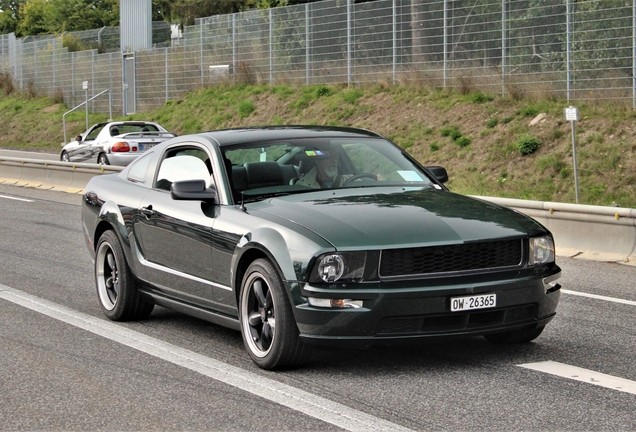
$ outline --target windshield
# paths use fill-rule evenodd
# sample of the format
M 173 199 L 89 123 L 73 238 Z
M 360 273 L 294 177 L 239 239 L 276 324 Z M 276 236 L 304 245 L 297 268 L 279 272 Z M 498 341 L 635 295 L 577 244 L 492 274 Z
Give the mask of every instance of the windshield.
M 235 146 L 225 149 L 224 154 L 235 197 L 247 200 L 276 195 L 311 191 L 317 189 L 331 189 L 394 186 L 427 186 L 432 183 L 428 176 L 397 147 L 386 140 L 372 138 L 348 139 L 303 139 Z

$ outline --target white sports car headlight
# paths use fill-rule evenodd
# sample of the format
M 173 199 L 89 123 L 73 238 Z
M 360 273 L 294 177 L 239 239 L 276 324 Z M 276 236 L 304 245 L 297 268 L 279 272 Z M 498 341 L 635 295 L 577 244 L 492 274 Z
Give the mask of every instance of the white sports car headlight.
M 549 236 L 539 237 L 531 238 L 529 244 L 530 248 L 529 265 L 545 264 L 554 262 L 555 258 L 555 248 L 553 239 Z

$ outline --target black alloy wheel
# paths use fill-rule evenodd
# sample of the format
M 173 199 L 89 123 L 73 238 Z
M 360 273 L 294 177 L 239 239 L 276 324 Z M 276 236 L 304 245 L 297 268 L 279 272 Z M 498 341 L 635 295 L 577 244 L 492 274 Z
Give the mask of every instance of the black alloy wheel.
M 239 304 L 241 331 L 246 349 L 254 362 L 261 368 L 271 370 L 289 368 L 296 366 L 306 357 L 308 350 L 299 338 L 299 334 L 287 294 L 284 290 L 284 286 L 276 270 L 270 261 L 263 259 L 257 259 L 249 266 L 243 280 L 241 287 Z
M 95 276 L 97 293 L 102 310 L 107 317 L 115 321 L 137 320 L 147 318 L 154 308 L 154 304 L 147 301 L 140 297 L 135 281 L 126 261 L 119 239 L 113 231 L 107 231 L 102 234 L 97 244 L 95 264 Z

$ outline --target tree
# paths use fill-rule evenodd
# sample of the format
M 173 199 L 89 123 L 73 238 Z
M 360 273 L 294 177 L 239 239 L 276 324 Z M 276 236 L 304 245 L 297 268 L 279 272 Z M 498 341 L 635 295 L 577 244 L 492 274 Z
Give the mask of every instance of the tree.
M 3 12 L 0 12 L 0 34 L 6 34 L 11 33 L 16 31 L 17 25 L 17 21 L 13 14 L 10 10 L 3 10 Z
M 20 5 L 19 12 L 20 19 L 19 19 L 17 27 L 16 35 L 20 36 L 35 35 L 48 33 L 47 15 L 51 5 L 47 0 L 28 0 Z
M 17 23 L 17 32 L 20 36 L 61 33 L 68 31 L 74 31 L 96 29 L 106 26 L 115 26 L 119 24 L 119 0 L 27 0 L 20 4 L 19 13 L 20 18 Z
M 26 2 L 26 0 L 0 0 L 0 9 L 4 13 L 8 12 L 12 15 L 14 19 L 18 20 L 19 9 L 21 4 Z
M 182 26 L 193 25 L 196 18 L 206 17 L 216 15 L 236 13 L 250 8 L 255 4 L 255 0 L 154 0 L 153 8 L 167 21 L 176 23 Z
M 96 29 L 106 26 L 115 26 L 119 25 L 119 0 L 48 0 L 51 5 L 48 27 L 50 33 L 60 33 L 66 31 L 74 31 Z

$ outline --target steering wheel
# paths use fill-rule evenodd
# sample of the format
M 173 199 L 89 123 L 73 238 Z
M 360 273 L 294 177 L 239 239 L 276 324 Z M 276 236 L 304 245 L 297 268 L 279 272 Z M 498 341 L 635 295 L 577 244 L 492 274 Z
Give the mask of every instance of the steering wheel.
M 354 175 L 351 177 L 345 180 L 341 185 L 341 186 L 345 186 L 351 182 L 358 180 L 358 179 L 367 178 L 377 181 L 377 177 L 375 174 L 369 173 L 359 173 L 361 174 Z

